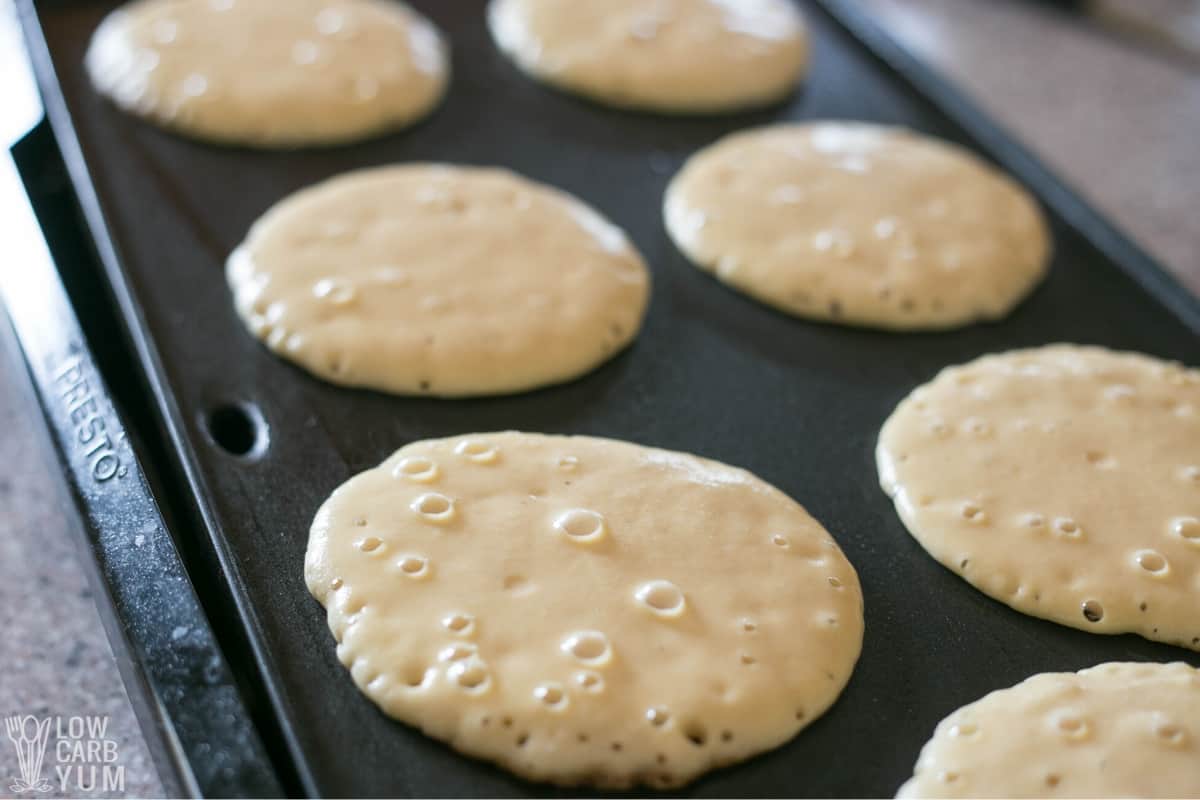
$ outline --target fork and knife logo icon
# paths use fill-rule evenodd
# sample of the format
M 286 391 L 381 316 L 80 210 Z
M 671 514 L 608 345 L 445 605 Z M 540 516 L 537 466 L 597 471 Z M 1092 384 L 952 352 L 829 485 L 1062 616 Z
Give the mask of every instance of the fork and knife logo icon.
M 51 727 L 52 718 L 48 717 L 40 720 L 32 715 L 6 717 L 5 722 L 8 737 L 13 743 L 17 751 L 18 765 L 20 776 L 10 784 L 9 789 L 18 794 L 29 792 L 46 792 L 51 790 L 52 785 L 41 777 L 42 770 Z

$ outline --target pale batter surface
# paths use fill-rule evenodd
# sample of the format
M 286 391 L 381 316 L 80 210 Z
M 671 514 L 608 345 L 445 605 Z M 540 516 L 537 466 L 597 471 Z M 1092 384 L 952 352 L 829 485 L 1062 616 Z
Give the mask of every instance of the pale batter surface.
M 1044 276 L 1050 249 L 1048 231 L 1035 201 L 1015 183 L 962 148 L 902 129 L 846 121 L 772 126 L 733 134 L 694 155 L 670 184 L 664 202 L 665 226 L 678 247 L 698 266 L 734 288 L 786 312 L 808 318 L 889 329 L 942 329 L 1005 316 Z
M 326 607 L 340 658 L 361 690 L 389 714 L 472 756 L 493 761 L 530 780 L 620 788 L 642 783 L 661 788 L 680 785 L 713 767 L 738 761 L 785 742 L 824 712 L 844 688 L 860 652 L 863 629 L 862 595 L 856 573 L 825 529 L 785 494 L 742 470 L 690 455 L 610 440 L 508 432 L 416 442 L 338 488 L 320 509 L 312 526 L 305 567 L 308 588 Z
M 86 56 L 86 67 L 95 88 L 122 108 L 182 134 L 214 142 L 265 147 L 289 147 L 338 143 L 404 127 L 429 114 L 446 89 L 449 67 L 447 50 L 435 26 L 402 3 L 388 0 L 136 0 L 111 13 L 97 29 Z
M 882 428 L 876 452 L 880 479 L 908 530 L 933 557 L 987 594 L 1025 613 L 1096 633 L 1136 633 L 1155 640 L 1200 650 L 1200 371 L 1137 354 L 1066 344 L 988 356 L 946 370 L 903 400 Z
M 807 40 L 803 21 L 791 0 L 520 0 L 492 0 L 487 11 L 494 42 L 525 72 L 546 83 L 615 106 L 676 113 L 729 112 L 782 100 L 802 77 L 807 62 Z
M 503 170 L 432 165 L 406 165 L 358 171 L 328 180 L 285 198 L 260 218 L 228 260 L 227 275 L 237 310 L 251 331 L 277 353 L 331 382 L 403 394 L 454 396 L 517 392 L 571 379 L 596 367 L 633 341 L 648 303 L 650 273 L 622 231 L 570 195 Z
M 1075 673 L 1047 673 L 1036 675 L 1013 687 L 996 691 L 950 715 L 938 725 L 932 739 L 923 749 L 912 779 L 902 786 L 897 797 L 906 798 L 1050 798 L 1061 797 L 1088 798 L 1127 797 L 1170 798 L 1200 797 L 1200 670 L 1179 662 L 1168 664 L 1140 663 L 1107 663 Z

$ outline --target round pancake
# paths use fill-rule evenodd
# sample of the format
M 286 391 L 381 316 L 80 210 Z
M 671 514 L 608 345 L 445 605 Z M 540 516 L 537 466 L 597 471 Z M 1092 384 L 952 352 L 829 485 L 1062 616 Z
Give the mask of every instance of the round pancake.
M 608 359 L 636 337 L 648 300 L 650 275 L 624 233 L 574 197 L 503 170 L 432 165 L 406 165 L 363 170 L 334 178 L 286 197 L 260 218 L 228 260 L 227 275 L 238 311 L 250 329 L 278 354 L 335 383 L 397 393 L 455 396 L 518 392 L 575 378 Z
M 1005 316 L 1043 277 L 1049 253 L 1048 232 L 1035 202 L 1015 183 L 957 146 L 897 128 L 842 122 L 773 126 L 732 134 L 694 155 L 669 185 L 663 206 L 669 236 L 691 261 L 730 286 L 783 311 L 808 318 L 889 329 L 942 329 Z
M 1200 650 L 1200 371 L 1136 354 L 1066 344 L 988 356 L 946 370 L 903 400 L 882 428 L 876 452 L 880 479 L 908 530 L 933 557 L 987 594 L 1027 614 L 1096 633 L 1137 633 L 1148 638 Z
M 1075 673 L 1042 673 L 1013 687 L 993 692 L 953 713 L 938 725 L 933 737 L 923 749 L 912 778 L 901 787 L 898 798 L 952 798 L 991 797 L 1026 798 L 1071 797 L 1088 798 L 1115 797 L 1179 798 L 1200 796 L 1200 671 L 1183 663 L 1107 663 Z
M 181 134 L 213 142 L 264 147 L 294 147 L 339 143 L 405 127 L 428 114 L 439 101 L 448 81 L 449 62 L 445 46 L 433 25 L 402 3 L 391 0 L 290 0 L 281 3 L 258 0 L 136 0 L 112 12 L 96 30 L 84 61 L 94 87 L 122 108 Z
M 559 0 L 492 0 L 488 8 L 489 25 L 496 45 L 525 72 L 543 82 L 613 106 L 674 113 L 701 113 L 731 111 L 771 104 L 788 95 L 804 73 L 807 57 L 807 39 L 802 18 L 790 0 Z
M 680 785 L 714 766 L 731 763 L 784 743 L 825 711 L 844 688 L 860 651 L 863 629 L 862 595 L 855 572 L 827 532 L 789 497 L 745 471 L 689 455 L 603 439 L 512 433 L 479 434 L 413 443 L 339 487 L 319 510 L 312 526 L 305 567 L 308 589 L 326 608 L 340 658 L 361 690 L 389 714 L 474 757 L 490 760 L 529 780 L 618 788 L 643 783 L 659 788 Z

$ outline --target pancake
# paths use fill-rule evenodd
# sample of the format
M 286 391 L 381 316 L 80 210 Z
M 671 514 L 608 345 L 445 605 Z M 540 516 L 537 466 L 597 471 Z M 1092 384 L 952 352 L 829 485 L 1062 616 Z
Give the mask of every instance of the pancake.
M 995 692 L 954 712 L 939 724 L 931 741 L 923 748 L 913 778 L 901 787 L 898 798 L 979 797 L 1037 798 L 1064 797 L 1095 798 L 1118 797 L 1176 798 L 1200 796 L 1200 671 L 1183 663 L 1107 663 L 1075 673 L 1038 674 L 1013 687 Z
M 786 495 L 745 471 L 697 457 L 611 440 L 508 432 L 415 442 L 339 487 L 318 511 L 311 530 L 305 568 L 308 589 L 325 605 L 340 657 L 360 689 L 385 712 L 474 757 L 494 762 L 529 780 L 606 788 L 679 786 L 714 766 L 733 763 L 784 743 L 827 710 L 845 686 L 860 651 L 863 628 L 862 595 L 855 572 L 824 528 Z
M 450 75 L 446 46 L 434 25 L 402 3 L 389 0 L 290 0 L 281 3 L 258 0 L 135 0 L 108 15 L 94 34 L 84 62 L 94 87 L 119 107 L 177 133 L 215 143 L 270 148 L 285 148 L 342 143 L 406 127 L 429 114 L 442 97 Z
M 880 479 L 908 530 L 933 557 L 987 594 L 1025 613 L 1095 633 L 1136 633 L 1150 639 L 1200 650 L 1200 371 L 1139 354 L 1066 344 L 987 356 L 946 370 L 903 400 L 882 428 L 876 453 Z
M 1006 316 L 1045 275 L 1050 246 L 1048 232 L 1034 200 L 1015 183 L 962 148 L 898 128 L 844 122 L 777 125 L 736 133 L 696 153 L 670 183 L 664 202 L 665 223 L 672 240 L 695 265 L 731 287 L 787 313 L 811 319 L 893 330 L 945 329 Z
M 789 0 L 494 0 L 488 6 L 488 20 L 495 44 L 523 71 L 542 82 L 608 105 L 650 111 L 688 114 L 738 111 L 778 102 L 789 94 L 802 77 L 807 63 L 807 39 L 803 19 Z
M 236 309 L 250 330 L 278 354 L 330 382 L 394 393 L 451 396 L 501 394 L 528 390 L 578 377 L 612 357 L 636 337 L 648 302 L 650 274 L 623 232 L 574 197 L 504 170 L 417 164 L 369 169 L 342 175 L 288 196 L 262 216 L 228 260 L 227 275 Z

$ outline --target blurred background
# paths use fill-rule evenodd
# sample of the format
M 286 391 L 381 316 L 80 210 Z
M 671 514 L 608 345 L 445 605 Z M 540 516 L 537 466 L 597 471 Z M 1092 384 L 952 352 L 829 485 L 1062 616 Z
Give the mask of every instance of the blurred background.
M 1200 289 L 1200 0 L 859 0 L 893 36 L 948 77 L 1197 294 Z M 7 467 L 0 480 L 0 713 L 107 715 L 126 770 L 125 795 L 97 792 L 89 796 L 156 796 L 162 792 L 135 723 L 98 616 L 70 524 L 59 506 L 61 476 L 37 428 L 39 412 L 31 399 L 5 323 L 0 330 L 0 459 Z M 0 0 L 0 131 L 8 142 L 15 136 L 13 111 L 26 105 L 28 84 L 16 79 L 27 71 L 11 0 Z M 0 765 L 1 794 L 7 790 L 7 765 Z
M 1200 0 L 859 0 L 895 38 L 967 91 L 990 115 L 1027 145 L 1074 188 L 1175 273 L 1194 292 L 1200 293 L 1200 235 L 1193 211 L 1200 198 L 1200 24 Z

